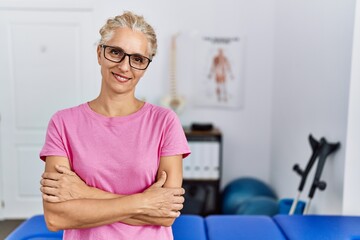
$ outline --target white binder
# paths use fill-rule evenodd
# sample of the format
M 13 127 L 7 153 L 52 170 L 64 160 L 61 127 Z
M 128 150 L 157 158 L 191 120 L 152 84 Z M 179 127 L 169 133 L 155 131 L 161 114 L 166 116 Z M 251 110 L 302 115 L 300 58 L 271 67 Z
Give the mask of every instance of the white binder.
M 189 145 L 191 149 L 191 153 L 189 157 L 183 161 L 183 175 L 184 179 L 191 179 L 198 180 L 205 179 L 203 180 L 209 179 L 214 180 L 219 179 L 220 175 L 219 169 L 220 163 L 220 143 L 211 141 L 190 141 Z

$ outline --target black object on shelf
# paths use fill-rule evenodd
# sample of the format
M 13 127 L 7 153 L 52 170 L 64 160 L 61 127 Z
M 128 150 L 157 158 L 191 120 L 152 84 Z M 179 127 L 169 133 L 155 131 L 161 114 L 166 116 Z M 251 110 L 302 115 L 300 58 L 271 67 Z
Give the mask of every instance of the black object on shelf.
M 214 127 L 212 123 L 192 123 L 191 126 L 191 130 L 194 131 L 210 131 L 214 129 Z

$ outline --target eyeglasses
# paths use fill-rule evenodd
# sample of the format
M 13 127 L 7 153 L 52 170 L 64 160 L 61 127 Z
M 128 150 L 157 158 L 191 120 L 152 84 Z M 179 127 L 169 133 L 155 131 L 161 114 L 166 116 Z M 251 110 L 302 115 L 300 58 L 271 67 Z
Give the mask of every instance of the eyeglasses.
M 127 55 L 129 58 L 129 64 L 132 68 L 140 70 L 145 70 L 148 66 L 152 60 L 146 57 L 139 54 L 130 54 L 126 53 L 122 48 L 105 45 L 101 45 L 101 46 L 104 50 L 104 57 L 108 60 L 112 62 L 118 63 L 122 62 L 125 58 Z

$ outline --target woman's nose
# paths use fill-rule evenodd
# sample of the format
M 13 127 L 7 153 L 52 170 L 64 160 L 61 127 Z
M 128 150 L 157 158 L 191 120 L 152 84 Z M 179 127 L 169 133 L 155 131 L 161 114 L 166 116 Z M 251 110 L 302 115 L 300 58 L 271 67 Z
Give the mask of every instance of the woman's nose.
M 122 61 L 118 63 L 118 68 L 124 70 L 122 71 L 127 71 L 131 68 L 129 58 L 129 56 L 125 56 L 123 60 Z

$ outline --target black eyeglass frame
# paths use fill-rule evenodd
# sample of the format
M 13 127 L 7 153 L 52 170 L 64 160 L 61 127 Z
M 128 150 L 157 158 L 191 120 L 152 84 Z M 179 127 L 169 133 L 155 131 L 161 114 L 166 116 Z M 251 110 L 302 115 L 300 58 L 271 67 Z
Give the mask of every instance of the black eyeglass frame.
M 129 58 L 129 65 L 133 68 L 139 70 L 146 70 L 151 62 L 153 60 L 140 54 L 129 54 L 127 53 L 122 49 L 118 47 L 103 44 L 99 45 L 102 47 L 104 51 L 103 52 L 104 58 L 110 61 L 115 63 L 119 63 L 123 61 L 127 55 Z M 106 57 L 105 52 L 105 51 L 107 47 L 113 48 L 116 49 L 123 51 L 124 55 L 119 61 L 115 61 L 110 59 Z M 145 68 L 139 68 L 132 66 L 130 59 L 131 56 L 135 56 L 137 55 L 143 57 L 149 60 L 148 63 Z

